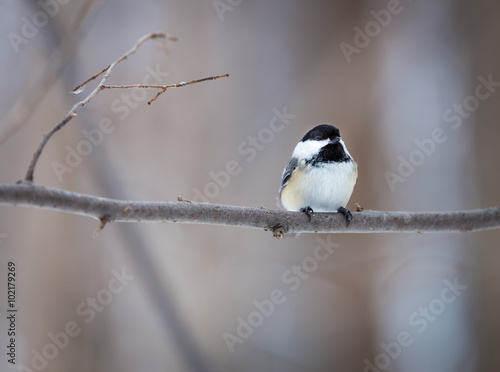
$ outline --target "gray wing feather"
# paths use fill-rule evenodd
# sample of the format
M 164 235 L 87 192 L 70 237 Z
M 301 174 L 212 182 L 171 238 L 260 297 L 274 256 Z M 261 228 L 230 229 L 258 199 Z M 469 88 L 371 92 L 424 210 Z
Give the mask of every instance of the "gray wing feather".
M 289 181 L 294 170 L 297 168 L 298 164 L 298 159 L 293 157 L 292 157 L 287 165 L 284 170 L 282 176 L 279 192 L 281 194 L 282 189 L 287 185 Z
M 283 189 L 288 183 L 290 179 L 292 174 L 297 167 L 298 165 L 298 159 L 294 157 L 292 157 L 287 165 L 284 170 L 282 175 L 280 188 L 279 191 L 279 196 L 277 199 L 277 203 L 278 207 L 283 208 L 284 208 L 281 201 L 281 193 Z

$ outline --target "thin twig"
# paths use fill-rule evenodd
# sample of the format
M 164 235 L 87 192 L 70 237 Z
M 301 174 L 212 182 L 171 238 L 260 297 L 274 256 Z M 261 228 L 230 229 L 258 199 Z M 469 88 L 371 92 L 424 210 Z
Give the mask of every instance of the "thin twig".
M 216 80 L 217 79 L 230 76 L 230 74 L 225 74 L 223 75 L 213 76 L 187 82 L 183 82 L 166 85 L 139 84 L 119 85 L 101 85 L 102 90 L 109 89 L 131 89 L 135 88 L 144 89 L 162 89 L 152 100 L 148 101 L 148 106 L 169 88 L 177 88 L 186 86 L 206 81 Z
M 157 93 L 157 95 L 147 103 L 149 105 L 154 101 L 169 88 L 176 87 L 174 88 L 181 87 L 182 87 L 202 82 L 207 81 L 214 80 L 225 77 L 229 77 L 229 74 L 225 74 L 223 75 L 222 75 L 195 80 L 188 82 L 183 82 L 176 84 L 174 84 L 163 86 L 161 91 Z
M 186 83 L 186 82 L 177 83 L 166 85 L 139 84 L 121 85 L 103 85 L 102 88 L 105 89 L 126 89 L 141 88 L 146 89 L 150 88 L 155 89 L 164 89 L 182 87 L 193 84 L 211 80 L 215 80 L 221 78 L 230 76 L 228 73 L 223 75 L 215 76 L 191 81 Z
M 222 75 L 214 76 L 195 80 L 188 82 L 183 82 L 166 85 L 139 84 L 121 85 L 104 85 L 100 88 L 105 89 L 131 89 L 135 88 L 148 89 L 161 89 L 154 98 L 149 101 L 148 105 L 154 101 L 169 88 L 175 88 L 184 87 L 190 85 L 207 81 L 215 80 L 220 78 L 229 77 L 231 74 L 226 74 Z M 76 89 L 80 87 L 74 88 Z
M 95 79 L 104 73 L 109 69 L 110 65 L 109 65 L 101 71 L 91 77 L 84 82 L 73 89 L 72 92 L 74 92 L 74 93 L 78 91 L 86 85 L 86 84 Z
M 91 99 L 104 89 L 103 87 L 108 79 L 113 69 L 121 62 L 125 60 L 130 56 L 136 53 L 139 48 L 147 41 L 152 39 L 163 38 L 175 41 L 178 39 L 165 33 L 152 33 L 142 37 L 131 49 L 115 61 L 106 69 L 95 75 L 93 78 L 100 76 L 104 71 L 104 75 L 96 88 L 83 100 L 75 104 L 72 108 L 59 123 L 44 134 L 42 140 L 34 154 L 25 177 L 25 181 L 33 181 L 34 170 L 37 162 L 45 146 L 50 138 L 76 116 L 76 111 L 89 103 Z M 92 78 L 79 86 L 81 88 L 88 82 L 92 80 Z
M 93 238 L 96 238 L 97 236 L 103 229 L 109 221 L 107 217 L 108 216 L 105 216 L 100 218 L 100 222 L 96 230 L 93 235 Z
M 15 185 L 0 185 L 0 205 L 36 207 L 92 217 L 102 221 L 103 217 L 108 222 L 168 222 L 236 226 L 272 230 L 278 238 L 288 233 L 302 232 L 335 233 L 416 232 L 455 232 L 476 231 L 500 228 L 500 207 L 454 212 L 392 212 L 374 211 L 352 212 L 353 218 L 347 229 L 343 216 L 337 213 L 314 213 L 310 223 L 303 213 L 256 208 L 191 202 L 138 202 L 110 199 L 39 186 L 29 182 L 22 182 Z

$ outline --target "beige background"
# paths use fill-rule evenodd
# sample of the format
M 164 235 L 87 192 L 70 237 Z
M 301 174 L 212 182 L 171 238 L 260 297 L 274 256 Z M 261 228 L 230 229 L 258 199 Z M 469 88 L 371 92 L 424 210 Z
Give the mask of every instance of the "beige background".
M 336 124 L 359 166 L 359 180 L 348 207 L 358 202 L 367 209 L 429 211 L 459 210 L 499 205 L 500 92 L 494 91 L 455 129 L 442 116 L 475 92 L 479 75 L 500 82 L 500 5 L 491 1 L 315 1 L 222 1 L 228 10 L 219 16 L 212 1 L 60 1 L 46 23 L 14 50 L 8 33 L 22 34 L 22 27 L 43 9 L 37 2 L 1 1 L 0 6 L 0 183 L 12 183 L 22 178 L 39 140 L 91 87 L 77 97 L 68 92 L 129 49 L 143 35 L 160 29 L 179 37 L 178 43 L 149 43 L 113 73 L 112 84 L 141 83 L 151 69 L 168 73 L 165 84 L 229 73 L 232 77 L 166 92 L 151 106 L 133 99 L 129 114 L 122 110 L 125 91 L 104 91 L 48 143 L 35 172 L 36 183 L 84 193 L 129 200 L 175 200 L 179 193 L 188 200 L 212 181 L 209 173 L 222 171 L 230 160 L 238 162 L 243 169 L 209 200 L 218 203 L 274 208 L 281 173 L 297 141 L 315 124 Z M 381 371 L 497 371 L 500 360 L 497 350 L 500 340 L 499 231 L 463 234 L 330 235 L 338 248 L 292 291 L 281 277 L 295 265 L 311 261 L 320 236 L 308 235 L 277 241 L 267 232 L 237 228 L 164 224 L 112 224 L 93 240 L 96 220 L 36 209 L 0 207 L 0 283 L 6 282 L 8 260 L 17 262 L 18 364 L 33 369 L 32 357 L 52 342 L 47 335 L 60 333 L 70 321 L 81 329 L 42 369 L 48 371 L 333 371 L 369 371 L 368 363 L 378 363 Z M 276 289 L 287 298 L 231 354 L 222 338 L 225 331 L 237 335 L 237 317 L 246 318 Z M 401 157 L 407 160 L 418 142 L 430 137 L 435 128 L 441 128 L 447 136 L 392 192 L 384 173 L 397 173 Z M 53 169 L 54 161 L 64 164 L 68 153 L 86 139 L 82 131 L 97 128 L 104 117 L 110 119 L 114 129 L 59 181 Z M 108 289 L 114 271 L 123 271 L 135 277 L 87 323 L 77 310 L 80 304 Z M 248 136 L 258 136 L 284 106 L 295 118 L 249 159 L 238 147 L 248 148 Z M 356 28 L 374 27 L 368 45 L 346 59 L 339 44 L 354 44 Z M 6 285 L 0 287 L 0 344 L 7 344 Z M 467 286 L 446 304 L 441 298 L 448 282 Z M 384 27 L 373 25 L 373 13 L 386 15 L 390 6 L 398 10 Z M 401 332 L 412 339 L 408 346 L 393 346 Z M 5 348 L 1 354 L 2 371 L 17 370 L 6 362 Z M 420 313 L 431 305 L 427 319 Z

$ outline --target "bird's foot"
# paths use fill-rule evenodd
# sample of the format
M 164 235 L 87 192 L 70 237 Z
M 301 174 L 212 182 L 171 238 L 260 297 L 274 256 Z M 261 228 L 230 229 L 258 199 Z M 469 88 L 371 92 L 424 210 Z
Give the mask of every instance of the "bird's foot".
M 348 227 L 352 218 L 352 216 L 351 211 L 344 207 L 340 207 L 337 211 L 339 213 L 343 214 L 346 220 L 346 227 Z
M 305 213 L 307 216 L 309 220 L 310 223 L 311 221 L 311 216 L 314 212 L 312 208 L 308 206 L 307 207 L 301 208 L 300 211 L 301 212 Z

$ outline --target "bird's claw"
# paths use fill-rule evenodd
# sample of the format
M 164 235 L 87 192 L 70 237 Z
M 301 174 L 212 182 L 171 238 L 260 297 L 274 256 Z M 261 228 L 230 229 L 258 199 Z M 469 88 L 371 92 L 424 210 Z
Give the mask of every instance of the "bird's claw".
M 350 222 L 352 218 L 352 213 L 348 209 L 344 207 L 340 207 L 337 211 L 339 213 L 343 214 L 346 220 L 346 227 L 349 227 Z
M 311 221 L 311 216 L 314 212 L 312 208 L 308 206 L 307 207 L 301 208 L 300 211 L 301 212 L 305 213 L 307 216 L 310 223 Z

